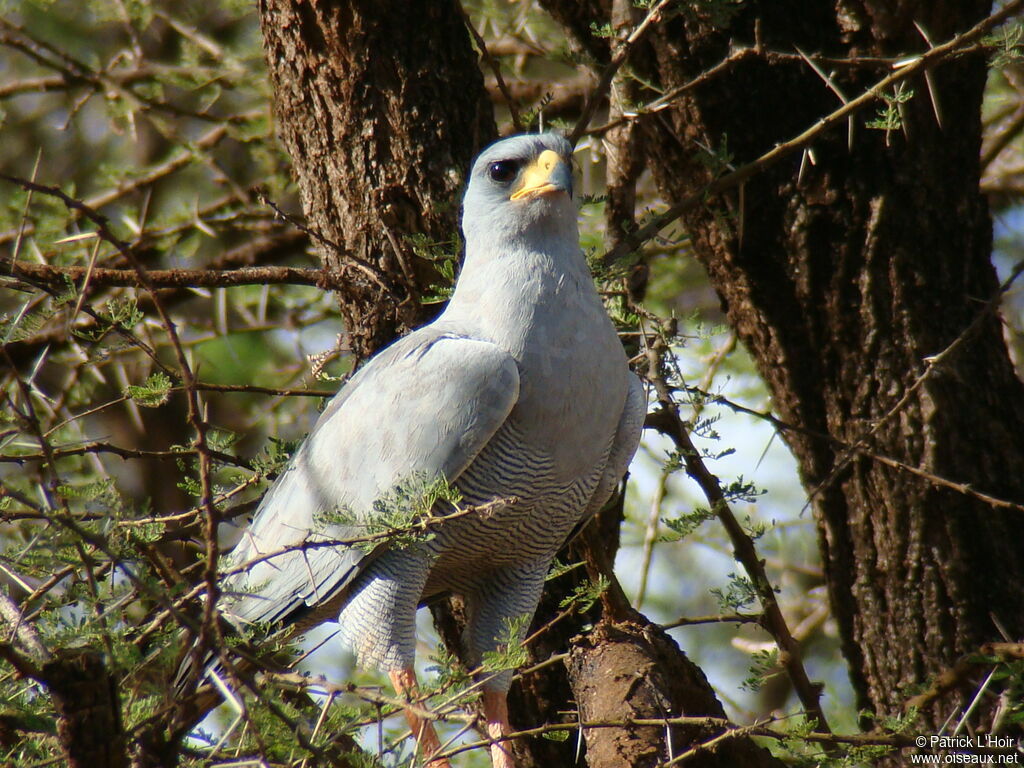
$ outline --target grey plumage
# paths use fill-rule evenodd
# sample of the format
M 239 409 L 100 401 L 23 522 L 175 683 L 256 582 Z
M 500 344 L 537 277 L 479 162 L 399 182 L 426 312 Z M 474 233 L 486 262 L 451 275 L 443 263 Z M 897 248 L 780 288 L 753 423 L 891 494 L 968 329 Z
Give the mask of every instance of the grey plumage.
M 229 559 L 232 569 L 256 560 L 249 569 L 226 580 L 223 612 L 237 621 L 252 622 L 318 621 L 338 615 L 344 640 L 356 650 L 361 664 L 388 670 L 411 667 L 415 646 L 415 609 L 424 599 L 449 590 L 464 594 L 469 609 L 467 644 L 476 659 L 493 648 L 506 619 L 533 614 L 552 557 L 573 529 L 605 503 L 636 449 L 647 402 L 639 382 L 629 370 L 620 342 L 596 292 L 578 241 L 575 206 L 569 194 L 522 195 L 523 174 L 543 159 L 546 189 L 566 191 L 571 148 L 563 138 L 547 134 L 509 138 L 486 149 L 474 165 L 464 203 L 465 264 L 446 311 L 433 323 L 402 338 L 371 360 L 337 395 L 260 506 L 252 524 Z M 516 497 L 517 502 L 447 522 L 429 539 L 398 550 L 382 545 L 371 551 L 336 546 L 305 548 L 266 558 L 268 554 L 318 539 L 349 539 L 365 533 L 359 525 L 318 526 L 320 516 L 343 507 L 362 521 L 374 514 L 373 502 L 405 478 L 442 476 L 462 492 L 466 504 L 484 504 L 496 498 Z M 487 683 L 493 689 L 507 688 L 508 675 Z

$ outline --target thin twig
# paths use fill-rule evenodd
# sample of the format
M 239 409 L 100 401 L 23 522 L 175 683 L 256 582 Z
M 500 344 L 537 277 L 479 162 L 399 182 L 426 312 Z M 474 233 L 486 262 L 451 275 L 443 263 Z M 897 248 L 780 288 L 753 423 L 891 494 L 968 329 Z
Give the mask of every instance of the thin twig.
M 711 737 L 705 744 L 719 743 L 723 738 L 758 736 L 782 741 L 794 739 L 794 734 L 783 730 L 775 730 L 762 723 L 745 726 L 738 725 L 723 718 L 711 717 L 691 717 L 682 716 L 662 718 L 628 718 L 621 720 L 593 720 L 578 722 L 552 723 L 511 733 L 499 739 L 489 739 L 463 744 L 439 756 L 451 757 L 457 754 L 510 740 L 580 729 L 594 729 L 640 727 L 658 727 L 677 726 L 718 730 L 722 729 L 724 733 Z M 799 737 L 804 740 L 834 747 L 841 745 L 860 746 L 888 746 L 896 748 L 906 748 L 915 746 L 914 736 L 883 733 L 847 734 L 837 734 L 821 731 L 812 731 Z
M 70 209 L 82 212 L 96 227 L 98 236 L 115 247 L 132 264 L 141 285 L 147 290 L 171 344 L 186 394 L 187 420 L 196 435 L 192 448 L 198 455 L 201 504 L 204 508 L 206 527 L 204 534 L 206 548 L 203 578 L 207 594 L 198 640 L 193 652 L 197 669 L 206 647 L 222 648 L 215 606 L 218 590 L 217 560 L 219 553 L 217 534 L 219 515 L 214 503 L 210 475 L 212 454 L 206 438 L 207 425 L 201 411 L 195 385 L 196 379 L 187 359 L 175 326 L 163 305 L 156 290 L 148 279 L 147 270 L 136 257 L 130 245 L 112 233 L 107 218 L 91 207 L 71 197 L 58 188 L 32 182 L 0 173 L 0 178 L 18 184 L 24 188 L 50 195 L 59 199 Z M 52 472 L 55 466 L 52 459 L 46 463 Z M 43 445 L 44 453 L 49 451 L 48 445 Z
M 580 117 L 568 138 L 571 144 L 575 145 L 586 131 L 599 105 L 607 94 L 614 76 L 625 62 L 631 50 L 661 18 L 665 9 L 672 0 L 660 0 L 648 12 L 645 17 L 621 43 L 615 47 L 611 59 L 601 72 L 597 83 L 588 96 Z
M 1004 124 L 999 131 L 983 148 L 979 165 L 984 173 L 998 156 L 1013 140 L 1019 136 L 1024 128 L 1024 106 L 1017 108 L 1011 119 Z
M 0 463 L 22 464 L 35 461 L 46 461 L 91 454 L 111 454 L 126 459 L 179 459 L 194 455 L 195 451 L 191 449 L 155 450 L 125 448 L 105 441 L 92 441 L 81 445 L 62 447 L 54 447 L 47 453 L 17 454 L 0 454 Z M 211 449 L 208 455 L 224 464 L 252 469 L 252 465 L 244 459 Z
M 870 450 L 867 446 L 865 435 L 852 442 L 842 440 L 834 436 L 780 419 L 770 412 L 753 409 L 738 403 L 722 395 L 708 392 L 702 388 L 687 386 L 683 390 L 700 396 L 703 402 L 722 405 L 737 413 L 744 414 L 765 421 L 781 432 L 792 432 L 825 442 L 838 449 L 856 453 L 894 468 L 902 470 L 995 507 L 1024 512 L 1024 504 L 996 497 L 973 488 L 970 484 L 955 481 Z M 650 426 L 657 428 L 659 423 L 655 420 Z
M 671 622 L 659 626 L 665 630 L 686 626 L 692 626 L 709 624 L 728 623 L 739 623 L 762 624 L 763 615 L 747 614 L 723 614 L 719 615 L 692 617 L 681 617 Z
M 752 540 L 743 530 L 730 507 L 717 477 L 708 470 L 692 442 L 673 398 L 671 389 L 660 372 L 661 364 L 660 354 L 668 349 L 659 337 L 648 349 L 649 369 L 648 375 L 655 387 L 661 409 L 659 413 L 663 432 L 673 440 L 683 457 L 687 474 L 697 482 L 726 531 L 732 544 L 735 559 L 741 563 L 752 583 L 761 603 L 763 615 L 762 625 L 772 636 L 779 650 L 779 664 L 785 668 L 810 721 L 815 721 L 823 731 L 831 731 L 820 704 L 820 686 L 812 684 L 802 663 L 799 645 L 792 635 L 777 600 L 775 592 Z
M 489 50 L 485 40 L 479 33 L 465 9 L 460 5 L 459 9 L 463 16 L 464 22 L 481 54 L 483 60 L 492 71 L 498 88 L 506 102 L 515 132 L 524 132 L 526 128 L 522 122 L 517 102 L 511 93 L 502 75 L 500 64 Z
M 44 662 L 50 659 L 51 655 L 45 644 L 34 626 L 24 620 L 20 607 L 4 592 L 0 591 L 0 618 L 6 623 L 8 631 L 7 640 L 15 639 L 23 649 L 29 653 L 35 661 Z

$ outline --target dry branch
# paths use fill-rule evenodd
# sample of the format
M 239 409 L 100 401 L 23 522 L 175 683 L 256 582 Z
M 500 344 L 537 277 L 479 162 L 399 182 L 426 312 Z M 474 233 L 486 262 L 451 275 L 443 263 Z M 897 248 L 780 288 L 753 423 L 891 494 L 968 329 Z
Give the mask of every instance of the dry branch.
M 711 507 L 725 528 L 733 547 L 735 559 L 743 566 L 755 589 L 762 606 L 763 617 L 760 624 L 773 636 L 779 651 L 779 662 L 789 676 L 809 719 L 828 733 L 830 729 L 820 704 L 821 686 L 810 681 L 802 663 L 799 645 L 790 631 L 777 600 L 775 590 L 768 577 L 753 542 L 736 519 L 727 501 L 718 478 L 708 470 L 692 442 L 665 378 L 660 374 L 661 364 L 659 354 L 666 351 L 660 341 L 658 345 L 650 347 L 648 352 L 649 370 L 648 376 L 654 384 L 661 410 L 647 421 L 656 423 L 660 431 L 672 440 L 682 455 L 687 474 L 697 482 Z
M 147 270 L 147 281 L 151 288 L 228 287 L 250 285 L 275 285 L 282 284 L 314 286 L 327 290 L 342 289 L 346 283 L 339 272 L 318 268 L 272 267 L 248 267 L 226 270 L 200 269 L 173 269 Z M 142 288 L 143 284 L 137 272 L 131 269 L 94 268 L 90 271 L 84 266 L 59 266 L 0 260 L 0 271 L 13 276 L 60 287 L 66 278 L 78 283 L 89 273 L 89 286 L 94 287 L 118 286 Z

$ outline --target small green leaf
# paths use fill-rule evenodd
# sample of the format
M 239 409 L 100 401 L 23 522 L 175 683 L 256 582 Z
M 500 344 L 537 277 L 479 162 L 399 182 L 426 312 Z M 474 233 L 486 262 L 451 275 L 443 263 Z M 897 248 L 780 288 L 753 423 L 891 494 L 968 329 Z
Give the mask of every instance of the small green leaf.
M 582 613 L 590 609 L 594 604 L 607 589 L 609 585 L 608 580 L 602 575 L 595 581 L 587 581 L 575 587 L 572 593 L 563 599 L 560 603 L 560 609 L 572 608 L 574 612 Z
M 169 377 L 160 371 L 150 375 L 143 385 L 128 385 L 124 390 L 124 395 L 140 406 L 152 408 L 159 407 L 167 401 L 172 383 Z
M 497 650 L 483 653 L 483 667 L 488 672 L 498 672 L 517 669 L 525 664 L 528 659 L 527 651 L 520 643 L 531 618 L 528 614 L 504 620 L 504 632 L 498 637 Z

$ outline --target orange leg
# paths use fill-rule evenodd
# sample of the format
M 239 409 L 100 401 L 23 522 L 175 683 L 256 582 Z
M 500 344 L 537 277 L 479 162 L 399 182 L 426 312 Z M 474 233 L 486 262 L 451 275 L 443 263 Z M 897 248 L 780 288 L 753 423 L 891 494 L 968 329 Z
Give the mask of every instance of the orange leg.
M 406 708 L 405 715 L 408 724 L 417 742 L 421 755 L 428 759 L 425 765 L 429 768 L 451 768 L 448 760 L 443 758 L 432 760 L 428 758 L 440 750 L 440 742 L 431 721 L 422 718 Z M 414 669 L 410 667 L 388 673 L 396 694 L 410 698 L 416 697 L 418 687 Z
M 488 736 L 493 739 L 505 736 L 513 732 L 508 719 L 507 697 L 505 693 L 485 690 L 483 694 L 483 706 L 487 724 Z M 491 748 L 492 768 L 515 768 L 509 744 L 507 741 L 492 744 Z

